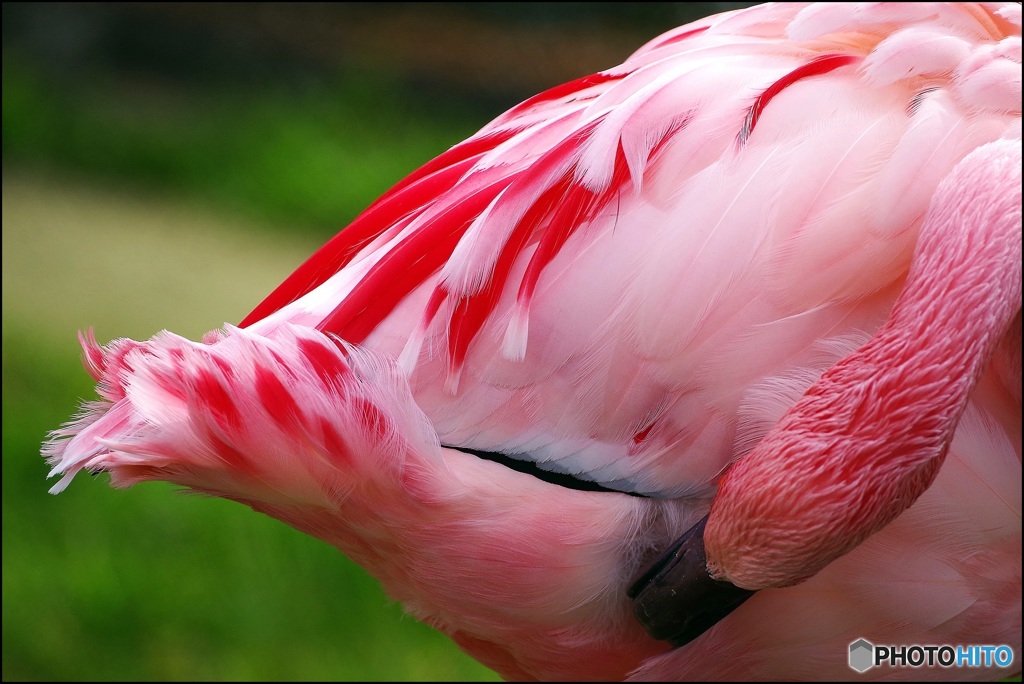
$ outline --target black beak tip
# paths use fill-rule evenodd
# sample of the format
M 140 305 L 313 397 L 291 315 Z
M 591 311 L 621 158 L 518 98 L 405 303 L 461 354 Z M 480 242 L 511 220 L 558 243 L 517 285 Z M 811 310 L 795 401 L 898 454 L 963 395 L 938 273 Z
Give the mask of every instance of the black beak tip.
M 704 544 L 704 529 L 708 518 L 705 516 L 664 553 L 638 573 L 626 594 L 633 600 L 634 612 L 649 634 L 656 639 L 669 641 L 675 647 L 683 646 L 701 635 L 753 595 L 753 591 L 740 588 L 728 582 L 714 579 L 708 574 Z

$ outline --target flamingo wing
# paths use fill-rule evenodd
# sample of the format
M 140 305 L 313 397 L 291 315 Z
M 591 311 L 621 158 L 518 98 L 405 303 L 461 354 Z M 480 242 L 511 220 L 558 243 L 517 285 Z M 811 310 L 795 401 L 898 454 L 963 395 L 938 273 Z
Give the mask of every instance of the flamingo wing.
M 707 495 L 727 465 L 750 448 L 820 373 L 856 348 L 882 323 L 905 276 L 920 225 L 939 180 L 970 151 L 992 140 L 1020 135 L 1020 30 L 1017 10 L 935 6 L 826 7 L 782 4 L 719 15 L 677 29 L 648 43 L 620 66 L 552 89 L 519 105 L 399 183 L 303 265 L 241 323 L 260 332 L 285 322 L 308 325 L 400 358 L 418 400 L 446 445 L 503 454 L 609 488 L 654 496 Z

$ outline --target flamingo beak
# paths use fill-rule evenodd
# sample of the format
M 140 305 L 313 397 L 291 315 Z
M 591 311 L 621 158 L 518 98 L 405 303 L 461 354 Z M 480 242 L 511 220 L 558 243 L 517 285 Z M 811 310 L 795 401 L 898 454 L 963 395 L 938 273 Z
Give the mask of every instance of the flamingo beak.
M 651 636 L 656 639 L 669 641 L 675 647 L 684 646 L 708 630 L 753 595 L 754 591 L 740 588 L 729 582 L 713 579 L 708 572 L 704 544 L 704 528 L 709 517 L 705 516 L 681 537 L 664 553 L 643 569 L 634 580 L 627 592 L 633 603 L 635 615 Z

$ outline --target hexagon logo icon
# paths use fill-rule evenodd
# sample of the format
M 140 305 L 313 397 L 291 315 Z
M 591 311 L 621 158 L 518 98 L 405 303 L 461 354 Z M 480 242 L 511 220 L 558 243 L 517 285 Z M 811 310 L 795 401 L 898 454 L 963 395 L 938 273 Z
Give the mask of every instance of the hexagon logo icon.
M 849 666 L 857 672 L 862 673 L 873 667 L 873 655 L 874 645 L 862 638 L 849 644 Z

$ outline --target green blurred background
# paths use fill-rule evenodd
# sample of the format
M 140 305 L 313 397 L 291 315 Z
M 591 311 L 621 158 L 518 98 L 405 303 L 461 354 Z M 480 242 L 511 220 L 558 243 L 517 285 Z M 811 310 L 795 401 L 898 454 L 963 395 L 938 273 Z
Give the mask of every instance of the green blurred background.
M 93 325 L 100 342 L 121 336 L 147 338 L 164 327 L 192 338 L 243 316 L 312 251 L 403 175 L 469 135 L 503 110 L 542 89 L 619 63 L 635 48 L 664 30 L 740 3 L 600 3 L 176 4 L 3 4 L 3 602 L 3 680 L 111 680 L 196 679 L 468 680 L 496 678 L 444 637 L 403 614 L 370 577 L 332 548 L 234 503 L 180 495 L 159 484 L 112 492 L 103 477 L 81 477 L 59 497 L 50 497 L 38 446 L 93 390 L 80 364 L 75 332 Z

